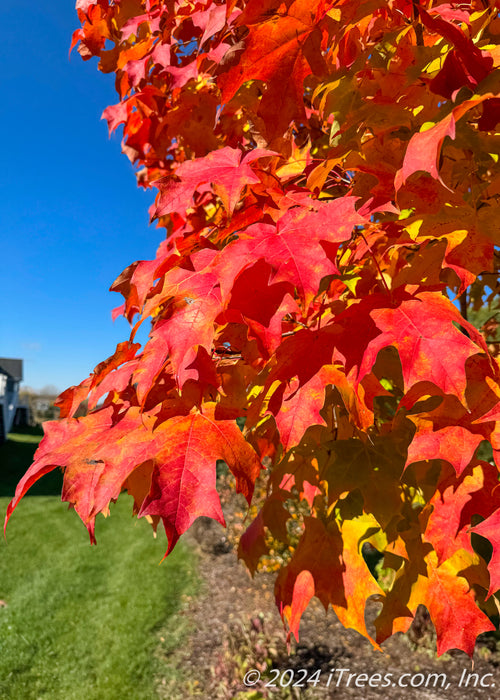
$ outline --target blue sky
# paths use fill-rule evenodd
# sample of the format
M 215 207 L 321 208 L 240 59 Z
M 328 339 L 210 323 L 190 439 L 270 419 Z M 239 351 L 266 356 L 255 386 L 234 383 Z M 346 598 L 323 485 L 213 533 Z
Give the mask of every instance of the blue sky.
M 129 326 L 122 316 L 112 323 L 110 310 L 121 303 L 122 296 L 108 291 L 112 282 L 126 266 L 138 259 L 151 259 L 164 234 L 149 223 L 147 210 L 154 197 L 153 191 L 144 192 L 137 187 L 132 166 L 122 153 L 120 133 L 108 138 L 106 122 L 99 119 L 106 105 L 118 102 L 113 77 L 97 71 L 97 60 L 84 62 L 76 51 L 67 59 L 71 36 L 78 23 L 73 0 L 2 0 L 0 13 L 3 29 L 0 79 L 3 102 L 0 112 L 3 164 L 0 173 L 0 231 L 2 270 L 3 307 L 0 319 L 0 356 L 24 359 L 24 384 L 39 389 L 51 383 L 61 391 L 85 378 L 98 363 L 113 353 L 117 343 L 128 338 Z

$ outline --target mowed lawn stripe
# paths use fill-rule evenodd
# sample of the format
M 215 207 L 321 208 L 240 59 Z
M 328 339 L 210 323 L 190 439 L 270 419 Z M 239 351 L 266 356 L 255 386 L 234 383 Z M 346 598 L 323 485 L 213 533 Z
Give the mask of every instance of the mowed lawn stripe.
M 173 650 L 181 645 L 188 631 L 184 616 L 179 613 L 186 596 L 194 595 L 198 586 L 195 555 L 180 542 L 172 554 L 160 565 L 166 546 L 166 537 L 153 538 L 150 526 L 145 521 L 131 519 L 132 499 L 123 493 L 108 519 L 100 518 L 96 530 L 98 545 L 90 547 L 87 531 L 75 513 L 69 512 L 58 496 L 30 496 L 21 503 L 9 523 L 6 544 L 2 538 L 0 557 L 0 598 L 5 605 L 0 604 L 0 698 L 40 698 L 86 700 L 129 698 L 150 700 L 155 697 L 155 678 L 159 670 L 155 650 L 159 643 L 157 630 L 169 630 L 168 646 Z M 175 679 L 178 670 L 161 668 L 162 677 Z M 9 499 L 4 497 L 0 499 L 0 510 L 4 515 Z M 0 449 L 0 470 L 4 451 L 3 445 Z

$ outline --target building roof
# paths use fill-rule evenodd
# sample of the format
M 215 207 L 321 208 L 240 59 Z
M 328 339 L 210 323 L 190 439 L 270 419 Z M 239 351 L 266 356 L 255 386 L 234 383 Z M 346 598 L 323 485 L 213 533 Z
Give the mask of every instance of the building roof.
M 23 359 L 5 358 L 0 358 L 0 370 L 5 374 L 7 374 L 14 379 L 19 381 L 23 379 Z

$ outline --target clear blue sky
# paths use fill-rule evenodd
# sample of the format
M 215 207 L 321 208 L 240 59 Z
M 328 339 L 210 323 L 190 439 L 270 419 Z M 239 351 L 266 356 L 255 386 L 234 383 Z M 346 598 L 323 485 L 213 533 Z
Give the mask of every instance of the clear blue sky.
M 3 28 L 0 81 L 2 94 L 0 129 L 2 137 L 2 167 L 0 171 L 0 220 L 2 308 L 0 319 L 0 356 L 24 359 L 24 384 L 37 389 L 51 383 L 61 391 L 87 377 L 96 364 L 112 354 L 117 343 L 128 338 L 129 324 L 121 317 L 112 323 L 110 311 L 122 302 L 122 296 L 108 291 L 112 282 L 126 266 L 136 260 L 153 258 L 163 232 L 149 225 L 147 209 L 154 197 L 153 191 L 144 192 L 137 187 L 132 166 L 121 152 L 121 133 L 109 139 L 106 122 L 99 119 L 106 105 L 117 103 L 113 76 L 101 74 L 95 60 L 84 62 L 76 51 L 67 59 L 72 32 L 78 25 L 74 0 L 1 0 L 0 17 Z

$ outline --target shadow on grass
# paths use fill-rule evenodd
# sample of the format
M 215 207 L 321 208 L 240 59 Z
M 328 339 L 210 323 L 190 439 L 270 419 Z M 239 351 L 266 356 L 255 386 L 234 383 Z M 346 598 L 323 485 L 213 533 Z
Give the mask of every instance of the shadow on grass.
M 6 442 L 0 445 L 0 497 L 13 497 L 18 482 L 33 462 L 33 456 L 43 435 L 42 427 L 18 428 L 16 433 L 10 433 Z M 57 469 L 41 478 L 29 491 L 29 495 L 60 495 L 62 486 L 62 471 Z

